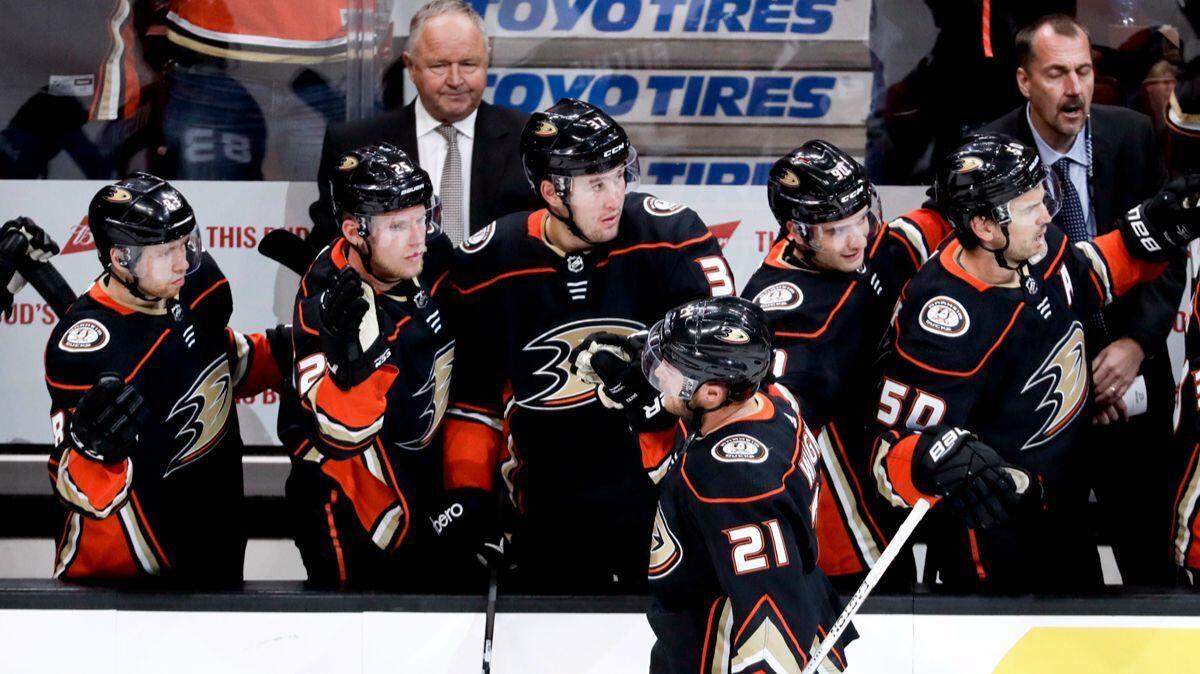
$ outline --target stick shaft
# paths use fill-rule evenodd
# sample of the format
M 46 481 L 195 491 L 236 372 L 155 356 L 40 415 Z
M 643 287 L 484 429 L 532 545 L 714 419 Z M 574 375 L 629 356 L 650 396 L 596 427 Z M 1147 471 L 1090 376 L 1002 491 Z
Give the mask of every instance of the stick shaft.
M 916 527 L 929 509 L 930 505 L 927 500 L 921 499 L 916 503 L 884 550 L 879 559 L 866 576 L 812 656 L 801 674 L 815 674 L 821 662 L 823 662 L 864 602 L 871 591 L 902 549 Z

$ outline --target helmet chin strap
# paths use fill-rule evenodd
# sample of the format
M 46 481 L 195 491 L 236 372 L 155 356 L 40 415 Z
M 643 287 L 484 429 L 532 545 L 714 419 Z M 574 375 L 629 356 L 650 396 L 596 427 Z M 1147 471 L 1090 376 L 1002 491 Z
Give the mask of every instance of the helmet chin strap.
M 560 199 L 566 212 L 565 216 L 560 215 L 548 207 L 547 210 L 563 223 L 572 235 L 591 246 L 597 245 L 597 243 L 585 235 L 574 220 L 570 205 L 566 193 L 556 189 L 555 193 Z

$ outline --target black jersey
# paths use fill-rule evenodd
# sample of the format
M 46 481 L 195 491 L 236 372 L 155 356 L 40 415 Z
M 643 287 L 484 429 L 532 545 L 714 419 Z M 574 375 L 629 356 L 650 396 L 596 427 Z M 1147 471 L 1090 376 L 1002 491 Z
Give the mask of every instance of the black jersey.
M 1172 547 L 1173 558 L 1177 566 L 1195 571 L 1200 571 L 1200 515 L 1200 294 L 1193 283 L 1191 307 L 1188 315 L 1185 336 L 1188 375 L 1181 384 L 1179 404 L 1178 451 L 1178 478 L 1173 496 Z
M 1084 540 L 1079 511 L 1087 501 L 1086 449 L 1078 440 L 1089 418 L 1090 388 L 1089 360 L 1082 322 L 1086 316 L 1136 284 L 1154 278 L 1164 266 L 1133 260 L 1117 232 L 1073 244 L 1053 225 L 1046 231 L 1047 252 L 1027 267 L 1018 287 L 991 286 L 968 274 L 959 263 L 960 243 L 952 239 L 921 269 L 902 294 L 878 389 L 875 425 L 879 435 L 873 458 L 878 490 L 894 505 L 905 506 L 921 496 L 911 482 L 911 456 L 920 428 L 941 424 L 970 430 L 1008 462 L 1027 470 L 1043 486 L 1044 506 L 1031 519 L 989 531 L 972 532 L 960 539 L 980 581 L 1023 574 L 1037 577 L 1039 560 L 1054 556 L 1050 550 L 1024 549 L 1021 528 L 1042 527 L 1038 539 L 1061 543 Z
M 280 373 L 266 335 L 242 335 L 227 328 L 232 309 L 232 297 L 227 280 L 207 253 L 199 269 L 187 276 L 178 298 L 156 313 L 125 306 L 113 299 L 98 280 L 79 298 L 53 330 L 46 349 L 45 366 L 56 445 L 49 460 L 50 480 L 57 496 L 67 506 L 63 531 L 58 544 L 54 576 L 69 579 L 136 578 L 146 576 L 175 576 L 195 582 L 220 582 L 241 579 L 245 541 L 242 515 L 242 445 L 234 399 L 278 386 Z M 120 376 L 144 397 L 148 421 L 140 427 L 138 441 L 125 462 L 105 465 L 84 455 L 68 433 L 71 414 L 84 393 L 107 372 Z M 279 339 L 278 351 L 286 350 L 286 343 Z
M 774 364 L 777 381 L 798 397 L 822 450 L 825 488 L 816 529 L 822 544 L 820 566 L 829 575 L 860 573 L 874 565 L 899 521 L 895 512 L 874 490 L 870 464 L 870 442 L 863 428 L 877 377 L 874 359 L 901 290 L 950 231 L 948 223 L 934 210 L 920 209 L 898 218 L 882 230 L 867 250 L 864 266 L 855 274 L 814 269 L 795 260 L 786 239 L 777 241 L 741 293 L 763 308 L 772 328 L 776 349 Z
M 427 289 L 418 281 L 402 282 L 384 294 L 363 286 L 371 305 L 360 327 L 360 339 L 369 344 L 382 339 L 388 344 L 381 364 L 364 382 L 342 391 L 328 375 L 322 343 L 321 294 L 347 265 L 348 243 L 340 238 L 319 255 L 303 279 L 296 300 L 294 319 L 295 352 L 294 395 L 285 396 L 280 425 L 281 439 L 292 455 L 293 470 L 287 486 L 295 517 L 299 518 L 297 539 L 313 582 L 345 586 L 386 581 L 366 570 L 406 541 L 421 542 L 429 536 L 428 516 L 441 505 L 441 451 L 435 440 L 447 404 L 456 344 L 435 299 L 442 285 L 436 278 Z
M 513 543 L 519 566 L 544 589 L 561 582 L 564 589 L 612 587 L 612 583 L 644 583 L 645 545 L 653 516 L 654 492 L 643 471 L 638 442 L 620 412 L 604 408 L 593 389 L 570 372 L 567 356 L 590 333 L 605 330 L 626 335 L 646 328 L 678 304 L 715 294 L 733 294 L 733 281 L 716 239 L 692 210 L 642 194 L 627 194 L 616 239 L 583 254 L 565 254 L 549 244 L 543 233 L 546 210 L 508 215 L 473 235 L 460 248 L 459 271 L 452 277 L 457 316 L 461 316 L 458 363 L 446 428 L 446 486 L 491 489 L 497 468 L 516 515 Z
M 677 433 L 674 463 L 660 483 L 661 490 L 650 548 L 649 576 L 652 598 L 648 618 L 658 640 L 652 656 L 651 674 L 744 671 L 801 672 L 812 652 L 838 616 L 843 605 L 817 563 L 818 543 L 813 526 L 819 504 L 821 452 L 787 389 L 776 386 L 754 397 L 757 411 L 702 435 Z M 850 625 L 819 671 L 844 670 L 846 665 L 844 647 L 858 635 Z

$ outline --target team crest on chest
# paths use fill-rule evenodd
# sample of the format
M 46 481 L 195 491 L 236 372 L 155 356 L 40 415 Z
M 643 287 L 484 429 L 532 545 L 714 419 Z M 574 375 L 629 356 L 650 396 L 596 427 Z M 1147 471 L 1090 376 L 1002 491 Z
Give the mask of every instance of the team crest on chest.
M 656 514 L 651 540 L 648 573 L 650 579 L 662 578 L 678 567 L 682 559 L 683 551 L 676 537 L 667 524 L 661 505 L 659 505 Z
M 538 354 L 544 362 L 532 372 L 535 385 L 547 382 L 538 392 L 517 401 L 522 406 L 535 409 L 566 409 L 590 403 L 595 397 L 595 386 L 586 383 L 570 372 L 569 355 L 590 335 L 599 331 L 606 331 L 625 336 L 644 329 L 644 325 L 635 321 L 615 318 L 597 318 L 570 322 L 556 327 L 531 340 L 522 350 L 529 354 Z
M 184 441 L 184 446 L 169 462 L 164 477 L 178 469 L 195 462 L 209 453 L 224 436 L 232 403 L 232 379 L 227 358 L 222 355 L 205 368 L 185 394 L 179 398 L 167 416 L 166 421 L 178 423 L 180 428 L 175 437 Z
M 1089 383 L 1088 366 L 1083 330 L 1078 322 L 1074 322 L 1069 330 L 1051 351 L 1046 359 L 1029 379 L 1022 390 L 1022 395 L 1044 385 L 1047 389 L 1036 409 L 1047 413 L 1047 418 L 1037 432 L 1024 443 L 1022 450 L 1031 449 L 1047 442 L 1056 436 L 1074 420 L 1086 400 Z
M 412 395 L 415 399 L 429 394 L 429 401 L 419 418 L 428 420 L 424 431 L 417 439 L 395 443 L 403 449 L 418 450 L 427 447 L 439 428 L 447 405 L 456 343 L 451 342 L 437 351 L 427 380 L 423 386 Z

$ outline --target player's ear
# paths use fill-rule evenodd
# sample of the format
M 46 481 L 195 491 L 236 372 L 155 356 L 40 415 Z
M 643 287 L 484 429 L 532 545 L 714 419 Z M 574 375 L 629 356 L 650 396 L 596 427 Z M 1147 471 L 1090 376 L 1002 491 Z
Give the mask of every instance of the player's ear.
M 971 218 L 970 226 L 972 231 L 979 240 L 983 242 L 991 242 L 995 235 L 996 231 L 996 227 L 994 221 L 982 215 L 976 215 Z
M 548 180 L 542 180 L 539 185 L 539 191 L 542 198 L 550 207 L 557 210 L 561 210 L 562 206 L 562 201 L 558 196 L 552 182 Z
M 360 225 L 354 218 L 346 217 L 341 220 L 341 230 L 343 237 L 353 245 L 357 245 L 361 243 L 361 238 L 359 234 Z

